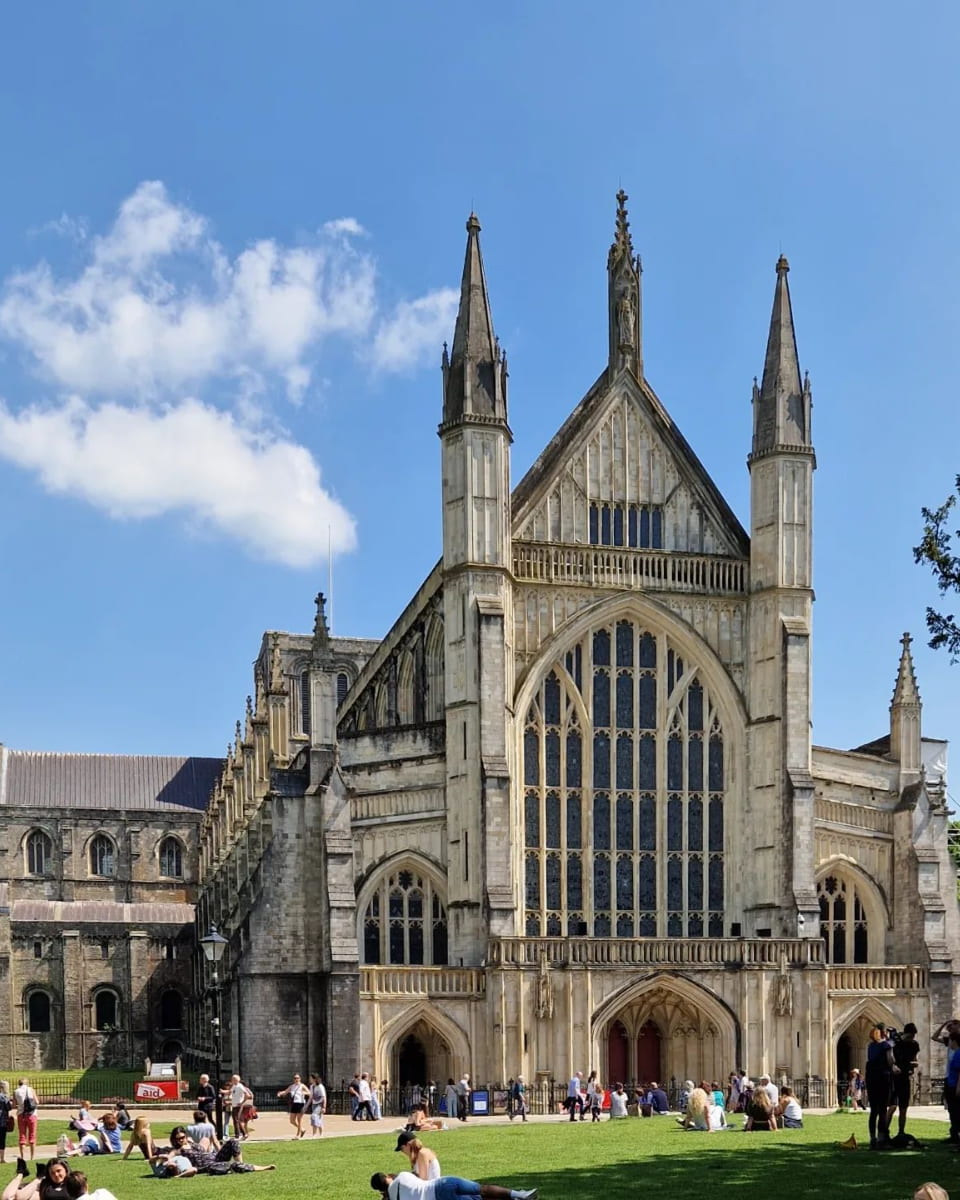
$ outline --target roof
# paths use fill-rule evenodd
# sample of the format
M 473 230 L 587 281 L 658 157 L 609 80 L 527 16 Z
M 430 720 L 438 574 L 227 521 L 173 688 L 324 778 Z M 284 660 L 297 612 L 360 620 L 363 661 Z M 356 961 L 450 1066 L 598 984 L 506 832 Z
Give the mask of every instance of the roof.
M 66 902 L 61 901 L 17 900 L 11 905 L 10 916 L 11 922 L 32 923 L 54 923 L 66 926 L 85 924 L 115 924 L 127 926 L 162 925 L 184 925 L 193 924 L 195 916 L 193 905 L 178 903 L 130 903 L 96 900 Z
M 223 760 L 216 758 L 111 755 L 21 751 L 0 746 L 0 806 L 75 807 L 97 809 L 114 808 L 122 810 L 205 810 L 214 784 L 223 767 Z

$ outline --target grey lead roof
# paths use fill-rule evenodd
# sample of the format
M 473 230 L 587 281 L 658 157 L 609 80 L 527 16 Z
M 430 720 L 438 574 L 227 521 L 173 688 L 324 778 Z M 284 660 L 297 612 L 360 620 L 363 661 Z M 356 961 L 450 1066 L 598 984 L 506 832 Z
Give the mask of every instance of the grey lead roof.
M 0 745 L 0 805 L 132 810 L 206 809 L 213 786 L 223 767 L 223 760 L 214 758 L 78 754 L 13 750 Z
M 10 918 L 12 922 L 28 923 L 52 923 L 68 926 L 86 924 L 116 924 L 128 926 L 159 925 L 184 925 L 193 924 L 195 917 L 193 905 L 165 902 L 129 903 L 99 900 L 77 901 L 15 900 L 11 906 Z

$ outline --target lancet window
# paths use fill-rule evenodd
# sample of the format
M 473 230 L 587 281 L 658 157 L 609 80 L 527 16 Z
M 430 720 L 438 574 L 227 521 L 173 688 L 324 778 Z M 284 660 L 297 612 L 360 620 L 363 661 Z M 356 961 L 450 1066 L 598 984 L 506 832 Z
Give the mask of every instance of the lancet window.
M 820 925 L 828 962 L 838 964 L 869 963 L 869 934 L 866 906 L 854 882 L 839 873 L 831 873 L 818 882 L 817 889 L 820 912 Z
M 548 671 L 526 714 L 523 749 L 525 877 L 525 929 L 527 936 L 720 937 L 724 926 L 726 765 L 724 732 L 718 710 L 698 672 L 665 637 L 628 619 L 592 631 Z
M 589 509 L 589 540 L 591 544 L 661 549 L 663 545 L 663 510 L 661 505 L 603 503 L 591 502 Z
M 412 965 L 445 965 L 447 961 L 447 915 L 442 898 L 429 877 L 412 867 L 404 867 L 384 877 L 367 903 L 363 921 L 364 963 L 371 964 Z

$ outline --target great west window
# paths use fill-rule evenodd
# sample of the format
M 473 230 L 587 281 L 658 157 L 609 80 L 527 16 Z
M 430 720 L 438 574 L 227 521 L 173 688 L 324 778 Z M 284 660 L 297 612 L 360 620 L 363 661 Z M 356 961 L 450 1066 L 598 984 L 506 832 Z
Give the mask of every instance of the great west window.
M 525 931 L 528 936 L 720 937 L 724 926 L 724 815 L 726 780 L 724 733 L 718 711 L 696 669 L 665 638 L 627 619 L 591 632 L 547 672 L 526 714 L 523 750 L 525 874 Z

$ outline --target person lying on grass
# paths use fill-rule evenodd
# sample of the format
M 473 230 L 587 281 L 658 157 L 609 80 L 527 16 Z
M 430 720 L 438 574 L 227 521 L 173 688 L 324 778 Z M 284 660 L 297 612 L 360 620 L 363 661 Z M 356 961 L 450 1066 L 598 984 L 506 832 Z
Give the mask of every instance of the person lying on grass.
M 153 1173 L 161 1178 L 189 1176 L 197 1173 L 218 1174 L 274 1170 L 276 1165 L 254 1165 L 243 1162 L 241 1141 L 237 1138 L 226 1138 L 218 1150 L 214 1150 L 209 1144 L 193 1144 L 185 1127 L 179 1125 L 171 1131 L 171 1148 L 169 1152 L 157 1155 L 152 1161 Z
M 410 1172 L 395 1174 L 376 1173 L 371 1178 L 371 1188 L 390 1200 L 461 1200 L 466 1197 L 482 1197 L 486 1200 L 536 1200 L 538 1194 L 537 1189 L 509 1189 L 495 1184 L 484 1184 L 454 1176 L 446 1176 L 431 1180 L 422 1180 Z

